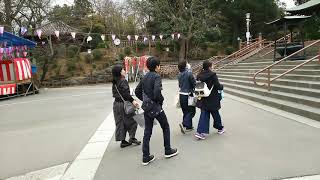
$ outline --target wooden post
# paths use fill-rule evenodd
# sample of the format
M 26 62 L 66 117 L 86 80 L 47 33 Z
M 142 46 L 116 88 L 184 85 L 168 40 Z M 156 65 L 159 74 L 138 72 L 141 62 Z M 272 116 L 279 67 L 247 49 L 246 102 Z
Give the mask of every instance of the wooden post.
M 262 33 L 259 33 L 259 40 L 258 38 L 259 42 L 259 47 L 262 47 Z

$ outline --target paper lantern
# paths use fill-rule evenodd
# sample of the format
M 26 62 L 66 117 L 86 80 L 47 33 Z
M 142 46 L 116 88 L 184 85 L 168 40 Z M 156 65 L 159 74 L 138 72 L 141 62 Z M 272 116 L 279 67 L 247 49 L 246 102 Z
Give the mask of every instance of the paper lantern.
M 38 34 L 39 39 L 41 39 L 42 31 L 43 30 L 40 29 L 36 30 L 37 36 Z
M 152 39 L 154 42 L 155 38 L 155 35 L 152 35 Z
M 137 41 L 139 37 L 138 35 L 135 35 L 135 40 Z
M 105 41 L 105 35 L 101 35 L 102 42 L 103 41 Z
M 4 27 L 2 26 L 0 26 L 0 34 L 1 36 L 4 32 Z
M 116 35 L 112 34 L 112 40 L 114 41 L 116 37 Z
M 59 31 L 55 31 L 55 34 L 58 39 L 59 37 Z
M 90 36 L 88 36 L 87 41 L 88 42 L 92 41 L 92 37 Z
M 71 32 L 71 35 L 73 39 L 75 39 L 76 33 L 77 32 Z
M 161 42 L 163 38 L 163 35 L 159 35 Z

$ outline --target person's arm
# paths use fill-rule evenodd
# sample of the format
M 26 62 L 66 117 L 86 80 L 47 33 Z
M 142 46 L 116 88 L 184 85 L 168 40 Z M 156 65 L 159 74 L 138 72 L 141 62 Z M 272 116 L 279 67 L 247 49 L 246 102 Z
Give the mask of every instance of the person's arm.
M 193 91 L 196 85 L 196 81 L 192 73 L 190 71 L 189 78 L 189 82 L 191 83 L 191 87 Z
M 218 77 L 215 73 L 213 76 L 213 81 L 214 89 L 219 90 L 223 90 L 223 85 L 221 84 L 220 83 L 218 79 Z
M 156 75 L 154 84 L 153 94 L 154 96 L 152 100 L 157 101 L 155 102 L 159 102 L 163 101 L 161 93 L 162 88 L 162 84 L 160 75 Z
M 135 90 L 135 94 L 136 96 L 139 100 L 143 101 L 143 88 L 142 83 L 143 85 L 142 81 L 140 81 Z
M 121 87 L 118 87 L 120 92 L 124 99 L 124 100 L 132 102 L 134 101 L 133 97 L 130 94 L 130 90 L 128 82 L 125 80 L 124 80 L 118 85 Z

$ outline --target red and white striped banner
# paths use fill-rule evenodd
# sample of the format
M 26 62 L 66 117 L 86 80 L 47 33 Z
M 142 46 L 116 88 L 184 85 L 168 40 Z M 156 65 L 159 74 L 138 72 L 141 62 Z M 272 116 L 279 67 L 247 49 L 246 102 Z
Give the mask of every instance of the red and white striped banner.
M 31 75 L 32 73 L 30 61 L 26 58 L 15 58 L 13 62 L 11 61 L 0 61 L 0 82 L 8 82 L 12 81 L 17 80 L 19 81 L 24 80 L 31 79 Z
M 15 66 L 15 70 L 16 80 L 20 81 L 23 80 L 31 79 L 31 66 L 30 61 L 26 58 L 16 58 L 14 61 Z
M 14 64 L 10 61 L 0 61 L 0 82 L 3 82 L 14 81 Z
M 15 94 L 16 90 L 16 84 L 7 84 L 5 85 L 0 85 L 0 95 L 6 95 Z

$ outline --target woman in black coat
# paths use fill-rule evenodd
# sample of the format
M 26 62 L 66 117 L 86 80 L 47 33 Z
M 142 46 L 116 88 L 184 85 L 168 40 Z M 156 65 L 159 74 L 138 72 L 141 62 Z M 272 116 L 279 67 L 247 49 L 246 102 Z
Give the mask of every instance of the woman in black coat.
M 220 84 L 217 76 L 216 73 L 211 70 L 212 68 L 212 63 L 207 60 L 203 62 L 203 70 L 198 74 L 197 79 L 198 81 L 205 82 L 207 85 L 208 89 L 212 89 L 211 94 L 207 97 L 202 97 L 197 103 L 197 107 L 201 108 L 201 113 L 197 130 L 197 133 L 194 135 L 199 139 L 205 139 L 205 134 L 209 134 L 210 114 L 212 115 L 214 120 L 214 124 L 213 127 L 218 130 L 218 134 L 223 134 L 225 131 L 224 127 L 222 124 L 221 117 L 219 111 L 220 110 L 221 106 L 220 102 L 222 98 L 220 93 L 218 92 L 223 89 L 223 85 Z
M 126 115 L 124 109 L 124 103 L 121 97 L 122 96 L 125 101 L 129 101 L 133 103 L 137 108 L 139 105 L 133 98 L 130 94 L 130 90 L 129 85 L 126 79 L 125 78 L 126 73 L 121 65 L 115 65 L 112 70 L 113 80 L 112 92 L 115 99 L 113 105 L 113 110 L 116 127 L 115 138 L 116 141 L 121 141 L 120 147 L 123 148 L 131 145 L 132 144 L 140 145 L 142 143 L 136 139 L 135 136 L 137 128 L 137 124 L 134 120 L 132 116 L 133 115 Z M 129 133 L 129 137 L 130 137 L 129 141 L 130 142 L 126 141 L 126 135 L 127 131 Z

